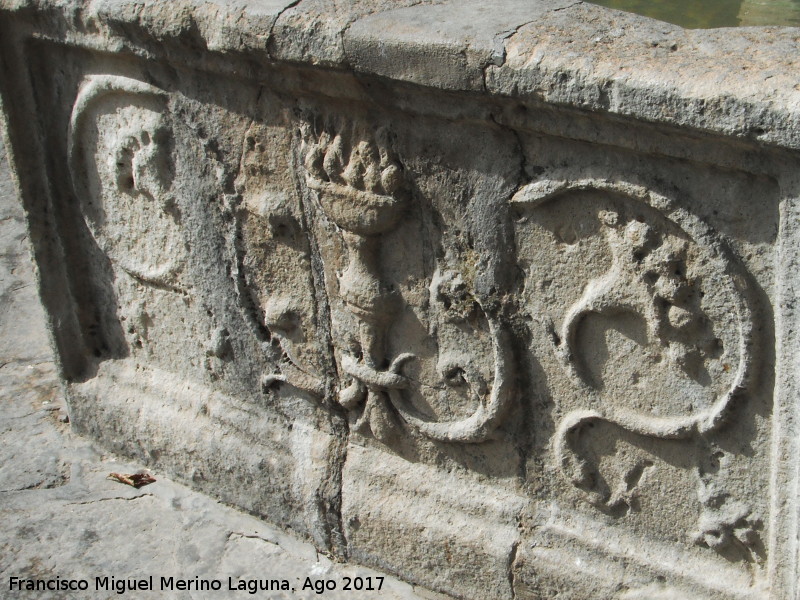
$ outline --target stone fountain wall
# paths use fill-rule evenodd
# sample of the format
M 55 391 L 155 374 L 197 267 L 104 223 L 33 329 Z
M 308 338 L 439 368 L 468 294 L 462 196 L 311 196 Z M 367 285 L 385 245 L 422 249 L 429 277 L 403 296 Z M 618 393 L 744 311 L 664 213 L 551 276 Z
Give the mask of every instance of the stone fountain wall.
M 795 76 L 800 60 L 795 29 L 691 31 L 578 2 L 504 0 L 491 6 L 476 2 L 171 2 L 3 0 L 0 4 L 0 81 L 7 136 L 39 266 L 39 281 L 75 429 L 314 542 L 321 550 L 463 598 L 798 598 L 798 406 L 800 126 Z

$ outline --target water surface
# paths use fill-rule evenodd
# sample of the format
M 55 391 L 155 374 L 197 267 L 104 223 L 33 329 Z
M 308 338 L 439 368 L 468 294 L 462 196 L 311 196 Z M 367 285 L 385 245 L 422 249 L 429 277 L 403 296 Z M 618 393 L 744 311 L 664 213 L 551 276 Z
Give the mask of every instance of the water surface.
M 790 26 L 800 26 L 800 0 L 590 0 L 595 4 L 639 14 L 678 25 L 687 28 L 706 28 L 773 25 Z

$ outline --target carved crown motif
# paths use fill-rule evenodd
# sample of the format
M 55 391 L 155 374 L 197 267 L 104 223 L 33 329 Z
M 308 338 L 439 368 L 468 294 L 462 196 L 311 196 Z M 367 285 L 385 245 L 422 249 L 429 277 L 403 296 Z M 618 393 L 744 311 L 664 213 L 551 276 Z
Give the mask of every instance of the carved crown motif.
M 306 123 L 303 128 L 302 154 L 307 185 L 318 192 L 323 209 L 336 224 L 346 230 L 361 235 L 375 235 L 390 229 L 396 222 L 404 208 L 406 195 L 404 185 L 403 168 L 391 148 L 391 133 L 385 128 L 379 128 L 373 132 L 357 125 L 346 125 L 318 130 L 312 123 Z

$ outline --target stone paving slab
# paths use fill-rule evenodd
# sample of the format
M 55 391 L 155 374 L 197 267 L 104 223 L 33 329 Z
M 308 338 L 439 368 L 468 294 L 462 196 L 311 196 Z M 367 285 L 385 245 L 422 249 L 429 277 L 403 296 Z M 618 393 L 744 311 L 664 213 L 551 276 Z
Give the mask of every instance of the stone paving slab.
M 256 518 L 237 511 L 174 482 L 159 473 L 152 473 L 158 481 L 138 490 L 106 478 L 110 472 L 135 473 L 142 467 L 109 455 L 70 431 L 44 324 L 44 313 L 36 295 L 35 275 L 29 258 L 24 215 L 15 198 L 4 147 L 0 144 L 0 403 L 0 598 L 118 598 L 117 584 L 153 577 L 154 591 L 125 591 L 123 597 L 192 599 L 215 598 L 317 598 L 317 589 L 303 589 L 307 577 L 317 586 L 327 581 L 336 583 L 336 590 L 325 589 L 324 598 L 381 598 L 392 599 L 445 598 L 370 569 L 333 562 L 306 543 L 290 537 Z M 9 589 L 11 578 L 87 580 L 87 592 L 24 592 Z M 272 579 L 288 581 L 289 591 L 228 590 Z M 190 580 L 192 591 L 161 590 L 161 577 Z M 356 585 L 376 587 L 383 578 L 380 591 L 343 590 L 347 577 Z M 220 591 L 197 591 L 203 580 L 220 582 Z M 107 589 L 97 590 L 97 578 L 108 578 Z

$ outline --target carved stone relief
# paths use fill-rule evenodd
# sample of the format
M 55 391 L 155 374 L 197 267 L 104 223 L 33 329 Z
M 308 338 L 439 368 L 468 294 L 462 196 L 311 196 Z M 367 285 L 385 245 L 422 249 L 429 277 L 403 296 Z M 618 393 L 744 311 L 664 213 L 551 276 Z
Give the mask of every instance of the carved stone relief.
M 153 343 L 156 338 L 175 339 L 173 312 L 176 298 L 184 297 L 187 289 L 186 270 L 186 253 L 181 226 L 181 216 L 173 188 L 173 139 L 166 94 L 162 90 L 137 80 L 115 75 L 90 75 L 83 80 L 73 108 L 69 128 L 69 165 L 73 186 L 85 222 L 97 246 L 110 262 L 114 273 L 113 290 L 116 313 L 127 342 L 127 352 L 149 355 L 159 351 L 161 344 Z
M 229 195 L 232 237 L 230 287 L 262 352 L 263 391 L 286 385 L 307 404 L 348 415 L 350 431 L 379 440 L 390 452 L 404 444 L 397 436 L 424 440 L 430 446 L 477 444 L 514 436 L 502 431 L 507 416 L 527 401 L 518 386 L 520 360 L 552 361 L 560 375 L 538 380 L 528 394 L 551 393 L 555 400 L 549 462 L 569 491 L 609 517 L 634 510 L 641 485 L 658 477 L 658 462 L 641 452 L 609 476 L 585 451 L 587 432 L 598 424 L 649 439 L 694 443 L 716 433 L 746 393 L 753 367 L 751 358 L 755 324 L 747 275 L 717 233 L 674 201 L 642 185 L 598 179 L 550 178 L 521 187 L 508 202 L 519 214 L 516 231 L 537 238 L 534 250 L 518 257 L 524 282 L 517 297 L 476 293 L 477 252 L 461 250 L 446 231 L 430 243 L 426 265 L 414 272 L 414 294 L 402 289 L 395 270 L 388 268 L 386 245 L 413 231 L 422 213 L 437 210 L 436 201 L 422 193 L 394 132 L 380 117 L 299 110 L 284 123 L 267 125 L 254 119 L 242 139 L 240 159 Z M 88 230 L 121 275 L 115 282 L 120 320 L 128 325 L 130 346 L 146 352 L 155 320 L 162 327 L 159 342 L 176 356 L 178 322 L 197 320 L 189 307 L 188 249 L 182 231 L 181 206 L 173 184 L 173 143 L 167 95 L 153 86 L 119 76 L 90 76 L 82 85 L 70 122 L 70 168 Z M 727 492 L 715 473 L 684 468 L 695 481 L 696 524 L 684 533 L 690 544 L 714 550 L 729 560 L 764 561 L 764 518 L 759 509 Z M 204 323 L 207 356 L 229 360 L 233 347 L 229 329 Z M 519 350 L 526 343 L 515 326 L 526 319 L 546 333 L 548 342 Z M 408 256 L 395 256 L 396 263 L 413 262 Z
M 198 378 L 218 377 L 213 364 L 231 360 L 230 334 L 198 300 L 189 266 L 190 253 L 186 229 L 187 194 L 176 182 L 177 147 L 169 95 L 159 88 L 135 79 L 116 75 L 90 75 L 83 80 L 73 107 L 69 126 L 68 157 L 73 189 L 91 238 L 109 262 L 113 273 L 108 281 L 111 295 L 102 310 L 114 311 L 128 346 L 122 354 L 183 373 L 194 372 Z
M 171 5 L 157 0 L 114 12 L 103 2 L 0 2 L 3 29 L 0 92 L 34 244 L 57 350 L 78 357 L 63 368 L 74 424 L 119 451 L 136 455 L 212 494 L 312 540 L 321 552 L 403 574 L 419 584 L 460 597 L 689 598 L 763 598 L 797 593 L 797 308 L 799 162 L 795 80 L 761 86 L 754 75 L 737 98 L 735 78 L 714 78 L 716 54 L 758 46 L 753 36 L 673 31 L 578 2 L 536 8 L 521 0 L 496 6 L 497 19 L 470 21 L 486 7 L 436 2 L 257 2 Z M 798 40 L 778 31 L 762 55 L 782 54 Z M 676 63 L 705 74 L 700 83 L 673 77 Z M 582 39 L 606 62 L 571 52 Z M 642 71 L 623 68 L 646 47 Z M 561 28 L 587 35 L 550 35 Z
M 185 265 L 185 250 L 179 223 L 178 209 L 172 189 L 172 142 L 165 92 L 141 81 L 119 76 L 97 75 L 88 77 L 83 83 L 73 109 L 69 135 L 69 166 L 87 225 L 103 251 L 129 275 L 145 283 L 178 289 L 182 288 L 181 276 Z
M 743 559 L 751 562 L 763 560 L 764 548 L 761 531 L 763 527 L 762 518 L 755 514 L 753 508 L 746 502 L 733 499 L 730 493 L 719 489 L 714 483 L 703 478 L 698 488 L 698 498 L 702 505 L 703 509 L 692 539 L 697 545 L 713 549 L 733 561 Z
M 602 180 L 576 180 L 544 179 L 524 187 L 510 200 L 520 211 L 519 228 L 533 228 L 542 248 L 538 256 L 526 257 L 526 302 L 541 326 L 549 332 L 551 352 L 566 377 L 553 438 L 553 457 L 564 477 L 582 492 L 587 502 L 612 515 L 635 504 L 638 486 L 654 468 L 654 459 L 641 458 L 629 464 L 614 484 L 600 485 L 602 475 L 581 451 L 580 440 L 591 427 L 604 423 L 643 438 L 687 441 L 704 439 L 722 426 L 746 390 L 751 373 L 754 320 L 746 275 L 728 249 L 708 226 L 664 196 L 638 185 Z M 752 526 L 758 519 L 742 504 L 713 489 L 713 473 L 701 476 L 698 493 L 704 508 L 693 541 L 717 550 L 733 537 L 752 549 L 760 543 Z
M 463 284 L 459 285 L 459 273 L 443 264 L 430 278 L 430 310 L 450 323 L 467 321 L 468 314 L 459 314 L 459 295 L 471 297 L 462 308 L 470 312 L 476 309 L 486 318 L 494 362 L 494 380 L 489 387 L 479 383 L 463 350 L 458 354 L 442 352 L 438 362 L 439 378 L 446 385 L 465 386 L 473 408 L 470 414 L 461 419 L 440 421 L 427 418 L 406 397 L 409 387 L 419 387 L 404 372 L 403 368 L 419 359 L 409 351 L 387 356 L 387 338 L 391 322 L 407 308 L 401 296 L 393 291 L 391 282 L 384 281 L 380 262 L 382 237 L 397 227 L 400 221 L 410 218 L 408 208 L 412 201 L 406 171 L 392 147 L 392 133 L 386 127 L 374 127 L 340 118 L 307 118 L 303 122 L 301 152 L 306 184 L 323 214 L 336 227 L 347 255 L 346 267 L 337 274 L 337 299 L 332 299 L 334 327 L 346 332 L 342 339 L 334 338 L 341 378 L 337 402 L 347 410 L 359 414 L 354 424 L 356 430 L 370 430 L 380 440 L 390 442 L 397 427 L 397 418 L 428 438 L 446 442 L 481 442 L 491 435 L 506 411 L 512 398 L 511 355 L 509 334 L 499 318 L 484 311 Z M 429 392 L 438 388 L 435 382 L 428 387 Z
M 96 375 L 87 382 L 72 382 L 74 423 L 105 438 L 106 443 L 166 469 L 210 493 L 314 539 L 321 548 L 332 543 L 326 513 L 336 494 L 326 480 L 329 455 L 339 442 L 331 434 L 328 416 L 308 396 L 318 399 L 324 394 L 324 339 L 317 328 L 307 240 L 290 169 L 291 134 L 285 127 L 269 126 L 179 91 L 168 92 L 135 79 L 113 75 L 91 75 L 82 80 L 71 117 L 69 133 L 71 194 L 86 226 L 74 234 L 88 259 L 69 257 L 107 294 L 98 302 L 106 320 L 123 331 L 125 348 L 112 356 L 97 356 Z M 269 388 L 281 384 L 289 389 L 278 399 Z M 225 132 L 213 131 L 214 119 L 225 119 Z
M 288 146 L 285 129 L 253 123 L 245 135 L 236 188 L 242 199 L 237 215 L 237 239 L 242 239 L 238 248 L 239 296 L 267 356 L 273 355 L 273 345 L 278 345 L 277 370 L 265 373 L 262 382 L 266 389 L 284 382 L 321 400 L 325 393 L 325 377 L 324 360 L 326 349 L 317 319 L 310 250 L 300 203 L 291 185 L 280 186 L 275 183 L 288 168 L 288 156 L 278 149 Z

